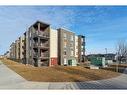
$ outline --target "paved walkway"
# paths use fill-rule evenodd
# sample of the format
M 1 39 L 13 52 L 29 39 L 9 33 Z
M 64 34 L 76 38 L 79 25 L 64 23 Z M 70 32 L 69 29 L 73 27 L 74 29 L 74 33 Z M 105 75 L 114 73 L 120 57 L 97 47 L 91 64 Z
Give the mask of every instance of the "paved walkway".
M 82 82 L 31 82 L 24 79 L 24 78 L 17 74 L 13 71 L 0 62 L 0 89 L 127 89 L 127 74 L 122 74 L 122 75 L 115 78 L 103 80 L 94 81 Z M 127 73 L 127 70 L 125 70 L 125 73 Z
M 0 64 L 0 89 L 75 89 L 75 88 L 72 83 L 68 82 L 33 82 L 25 80 L 25 79 L 16 73 L 12 70 L 7 67 L 3 64 L 2 63 L 1 61 Z

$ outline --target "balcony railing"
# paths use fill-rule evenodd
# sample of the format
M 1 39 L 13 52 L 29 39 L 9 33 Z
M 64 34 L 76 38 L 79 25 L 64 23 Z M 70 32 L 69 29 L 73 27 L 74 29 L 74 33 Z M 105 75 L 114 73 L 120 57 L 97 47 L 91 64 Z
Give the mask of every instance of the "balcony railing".
M 41 56 L 39 57 L 49 57 L 49 53 L 41 53 Z
M 40 62 L 38 63 L 42 65 L 40 66 L 48 66 L 49 64 L 49 62 L 47 61 L 43 61 L 45 62 Z
M 33 57 L 38 57 L 38 53 L 33 53 Z
M 45 47 L 49 47 L 49 44 L 47 43 L 40 43 L 39 46 Z
M 41 55 L 38 55 L 38 52 L 34 52 L 33 55 L 33 57 L 37 57 L 44 58 L 48 58 L 49 56 L 49 52 L 43 52 L 39 54 Z
M 48 48 L 49 46 L 49 44 L 47 43 L 40 43 L 40 44 L 38 43 L 34 43 L 33 46 L 36 47 Z
M 34 47 L 38 47 L 38 43 L 34 43 L 33 45 Z
M 49 34 L 44 32 L 45 31 L 36 31 L 34 34 L 34 36 L 40 36 L 45 38 L 49 38 Z

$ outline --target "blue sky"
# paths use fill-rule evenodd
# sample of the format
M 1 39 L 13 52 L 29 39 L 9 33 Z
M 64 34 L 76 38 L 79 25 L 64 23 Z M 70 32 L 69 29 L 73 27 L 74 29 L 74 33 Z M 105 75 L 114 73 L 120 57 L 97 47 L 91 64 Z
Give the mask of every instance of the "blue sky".
M 86 36 L 86 52 L 87 54 L 92 53 L 105 53 L 105 48 L 107 48 L 110 53 L 115 51 L 115 47 L 118 41 L 121 40 L 126 40 L 127 38 L 127 7 L 125 6 L 0 6 L 0 54 L 2 54 L 6 52 L 9 48 L 10 44 L 14 41 L 20 36 L 27 30 L 29 26 L 38 20 L 40 20 L 51 24 L 52 27 L 56 29 L 60 27 L 63 27 L 75 32 L 77 34 L 81 34 Z

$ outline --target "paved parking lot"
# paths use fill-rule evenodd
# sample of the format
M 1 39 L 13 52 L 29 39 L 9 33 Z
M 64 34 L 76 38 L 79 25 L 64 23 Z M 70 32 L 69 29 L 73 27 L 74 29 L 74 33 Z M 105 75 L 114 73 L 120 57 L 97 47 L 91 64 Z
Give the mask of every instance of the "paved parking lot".
M 103 80 L 94 81 L 82 82 L 31 82 L 26 80 L 22 77 L 10 69 L 0 62 L 0 89 L 127 89 L 127 74 L 122 74 L 122 75 L 115 78 Z M 127 70 L 125 70 L 125 73 L 127 73 Z

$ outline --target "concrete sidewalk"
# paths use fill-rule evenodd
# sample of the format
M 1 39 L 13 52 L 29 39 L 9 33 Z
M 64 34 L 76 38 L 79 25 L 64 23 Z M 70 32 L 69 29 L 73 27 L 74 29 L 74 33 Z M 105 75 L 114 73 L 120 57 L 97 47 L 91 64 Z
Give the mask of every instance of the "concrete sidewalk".
M 75 83 L 75 86 L 77 86 L 79 90 L 80 89 L 127 89 L 127 75 L 122 75 L 120 76 L 115 78 L 103 80 L 93 81 L 83 82 L 79 82 Z
M 71 84 L 73 83 L 61 82 L 55 82 L 57 83 L 53 82 L 55 83 L 51 82 L 33 82 L 25 80 L 25 79 L 10 69 L 0 62 L 0 89 L 75 89 L 75 87 Z
M 25 80 L 25 79 L 10 69 L 0 62 L 0 89 L 127 89 L 127 76 L 126 74 L 122 74 L 121 76 L 115 78 L 103 80 L 94 81 L 82 82 L 33 82 Z M 127 70 L 124 71 L 127 72 Z

